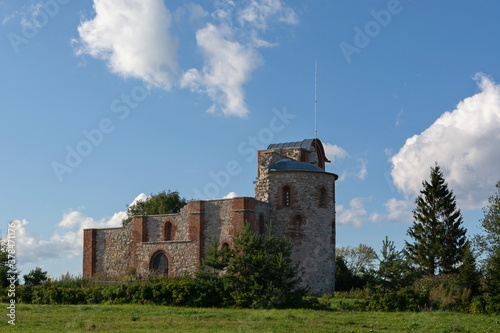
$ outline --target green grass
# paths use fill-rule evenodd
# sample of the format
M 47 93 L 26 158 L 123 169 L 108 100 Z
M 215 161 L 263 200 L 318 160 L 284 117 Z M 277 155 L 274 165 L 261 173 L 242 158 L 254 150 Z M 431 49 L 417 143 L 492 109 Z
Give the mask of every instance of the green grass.
M 47 332 L 109 331 L 122 332 L 136 331 L 159 332 L 299 332 L 307 331 L 314 332 L 500 332 L 500 316 L 473 315 L 450 312 L 391 313 L 305 310 L 267 310 L 188 308 L 147 305 L 28 305 L 20 304 L 16 306 L 16 326 L 13 327 L 7 323 L 5 304 L 0 304 L 4 313 L 0 318 L 0 331 Z

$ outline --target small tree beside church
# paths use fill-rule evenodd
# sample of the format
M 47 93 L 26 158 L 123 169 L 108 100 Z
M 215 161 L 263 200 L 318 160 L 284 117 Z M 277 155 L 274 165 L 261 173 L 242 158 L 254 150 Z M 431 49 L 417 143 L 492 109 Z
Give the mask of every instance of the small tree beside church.
M 406 233 L 412 238 L 413 242 L 405 241 L 408 255 L 419 268 L 424 275 L 428 275 L 455 273 L 462 258 L 463 251 L 466 241 L 466 229 L 462 226 L 463 220 L 460 211 L 457 207 L 455 197 L 445 181 L 439 166 L 436 163 L 435 167 L 431 167 L 430 182 L 423 181 L 423 188 L 415 201 L 416 207 L 413 211 L 413 224 Z
M 241 233 L 236 233 L 233 239 L 234 248 L 227 248 L 217 251 L 217 247 L 212 246 L 212 250 L 207 253 L 207 258 L 203 261 L 203 265 L 212 269 L 225 270 L 221 278 L 224 282 L 225 289 L 235 306 L 258 308 L 280 308 L 295 307 L 301 304 L 302 298 L 306 293 L 306 289 L 299 287 L 298 265 L 293 264 L 291 259 L 292 245 L 284 236 L 277 237 L 274 232 L 274 228 L 270 226 L 266 235 L 260 235 L 250 228 L 250 224 L 246 223 Z

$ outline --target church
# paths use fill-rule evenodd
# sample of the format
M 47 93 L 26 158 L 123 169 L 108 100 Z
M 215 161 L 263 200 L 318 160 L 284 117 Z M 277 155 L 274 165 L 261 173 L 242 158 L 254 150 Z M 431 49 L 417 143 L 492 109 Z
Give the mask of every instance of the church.
M 268 225 L 272 223 L 277 233 L 287 236 L 292 242 L 292 258 L 299 266 L 303 284 L 308 286 L 315 295 L 333 294 L 335 282 L 335 182 L 339 176 L 325 171 L 325 163 L 330 162 L 325 155 L 323 144 L 319 139 L 306 139 L 302 141 L 271 144 L 264 150 L 258 151 L 258 167 L 255 185 L 255 197 L 236 197 L 227 199 L 191 200 L 177 214 L 134 216 L 132 222 L 122 228 L 84 229 L 83 262 L 83 277 L 90 277 L 97 275 L 105 277 L 123 276 L 127 271 L 134 270 L 143 277 L 153 270 L 167 276 L 192 274 L 197 270 L 206 250 L 213 240 L 218 240 L 221 246 L 232 246 L 232 238 L 237 231 L 241 231 L 245 221 L 258 233 L 265 233 Z

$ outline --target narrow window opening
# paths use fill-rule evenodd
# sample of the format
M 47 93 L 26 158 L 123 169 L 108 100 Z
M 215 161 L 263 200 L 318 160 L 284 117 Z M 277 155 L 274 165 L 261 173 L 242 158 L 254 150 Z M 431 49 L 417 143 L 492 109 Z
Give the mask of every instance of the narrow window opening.
M 319 194 L 319 207 L 325 208 L 326 206 L 327 208 L 327 201 L 326 190 L 325 188 L 321 188 Z
M 301 227 L 302 219 L 300 215 L 296 215 L 294 219 L 294 223 L 293 227 L 294 227 L 293 233 L 294 237 L 300 237 L 300 231 Z
M 284 186 L 283 189 L 283 206 L 288 207 L 290 206 L 290 187 L 288 186 Z
M 164 239 L 165 241 L 169 241 L 172 240 L 172 224 L 170 222 L 166 222 L 165 224 L 164 231 Z

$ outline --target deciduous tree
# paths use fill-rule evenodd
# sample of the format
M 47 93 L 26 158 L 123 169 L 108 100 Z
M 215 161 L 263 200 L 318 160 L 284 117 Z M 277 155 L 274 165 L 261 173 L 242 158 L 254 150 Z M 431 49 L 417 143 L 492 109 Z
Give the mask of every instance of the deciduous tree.
M 175 191 L 171 192 L 165 190 L 154 195 L 152 193 L 147 199 L 143 201 L 139 201 L 132 205 L 128 207 L 127 214 L 127 218 L 122 221 L 122 225 L 126 225 L 132 221 L 133 216 L 140 215 L 170 214 L 179 212 L 182 207 L 186 204 L 186 199 L 180 197 L 179 192 Z
M 497 192 L 492 195 L 489 199 L 489 203 L 487 207 L 483 208 L 484 217 L 480 221 L 483 234 L 475 235 L 474 239 L 474 243 L 481 253 L 486 255 L 486 263 L 490 261 L 496 253 L 500 247 L 500 180 L 496 185 Z

